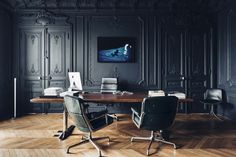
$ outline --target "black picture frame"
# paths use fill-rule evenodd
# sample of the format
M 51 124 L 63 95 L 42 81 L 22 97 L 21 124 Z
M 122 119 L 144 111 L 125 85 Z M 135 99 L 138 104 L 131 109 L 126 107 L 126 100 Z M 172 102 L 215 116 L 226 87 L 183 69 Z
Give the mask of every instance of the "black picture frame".
M 130 63 L 135 62 L 135 58 L 136 42 L 136 38 L 134 37 L 97 37 L 97 61 L 101 63 Z

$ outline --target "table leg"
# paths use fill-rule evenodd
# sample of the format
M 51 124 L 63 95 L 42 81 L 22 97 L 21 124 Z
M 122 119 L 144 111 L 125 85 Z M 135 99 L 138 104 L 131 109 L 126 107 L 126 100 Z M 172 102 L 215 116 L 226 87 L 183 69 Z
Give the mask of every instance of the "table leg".
M 64 104 L 63 119 L 63 131 L 59 137 L 59 139 L 64 140 L 71 135 L 75 127 L 76 126 L 72 125 L 69 127 L 68 126 L 68 112 Z
M 63 131 L 66 131 L 68 128 L 68 112 L 65 106 L 64 105 L 63 118 Z

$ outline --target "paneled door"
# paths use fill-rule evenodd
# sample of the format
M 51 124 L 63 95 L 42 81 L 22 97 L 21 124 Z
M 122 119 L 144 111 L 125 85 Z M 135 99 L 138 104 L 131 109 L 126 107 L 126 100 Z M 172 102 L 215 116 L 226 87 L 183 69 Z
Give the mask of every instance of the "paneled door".
M 71 44 L 70 36 L 71 36 L 69 27 L 65 28 L 66 27 L 49 27 L 46 31 L 46 35 L 45 44 L 46 48 L 45 65 L 45 74 L 46 78 L 45 83 L 45 87 L 61 87 L 64 89 L 68 88 L 68 72 L 71 66 L 70 65 L 72 64 L 71 59 L 71 48 L 70 44 Z M 55 103 L 51 103 L 50 106 L 46 106 L 48 111 L 51 112 L 58 112 L 63 111 L 63 105 L 61 104 Z
M 59 112 L 63 110 L 63 105 L 61 104 L 44 104 L 30 104 L 29 100 L 34 97 L 41 95 L 44 89 L 48 87 L 60 87 L 64 88 L 64 89 L 68 87 L 67 78 L 67 72 L 71 66 L 70 58 L 71 60 L 71 46 L 70 44 L 71 40 L 70 27 L 63 26 L 59 27 L 44 27 L 46 28 L 35 27 L 23 27 L 20 31 L 20 81 L 21 91 L 20 102 L 23 113 L 38 112 L 44 112 L 46 106 L 49 110 L 49 112 Z
M 211 62 L 213 57 L 212 54 L 212 37 L 210 29 L 194 28 L 192 28 L 189 34 L 189 40 L 188 63 L 188 95 L 195 100 L 193 105 L 192 106 L 192 111 L 197 112 L 207 112 L 208 109 L 202 104 L 197 100 L 202 99 L 203 99 L 205 90 L 211 87 L 211 83 L 212 69 L 212 65 L 213 63 Z
M 203 99 L 203 94 L 206 89 L 211 87 L 211 71 L 212 67 L 211 63 L 212 51 L 212 44 L 211 33 L 210 29 L 193 28 L 189 30 L 183 28 L 175 29 L 165 27 L 162 32 L 162 69 L 162 87 L 166 92 L 175 91 L 185 92 L 187 96 L 192 98 L 195 100 L 191 107 L 190 112 L 206 112 L 207 110 L 203 104 L 199 103 L 199 99 Z M 180 108 L 184 111 L 183 107 Z
M 20 40 L 19 44 L 20 50 L 20 84 L 20 89 L 18 89 L 20 103 L 17 103 L 17 110 L 19 114 L 22 114 L 27 113 L 32 111 L 33 107 L 34 106 L 30 106 L 30 101 L 29 103 L 30 98 L 41 95 L 42 92 L 45 87 L 44 86 L 44 82 L 41 81 L 41 78 L 44 74 L 44 40 L 43 42 L 44 36 L 44 29 L 40 28 L 21 28 L 19 34 L 20 32 Z M 36 105 L 35 104 L 34 109 L 39 111 L 41 110 L 41 106 Z
M 186 68 L 186 30 L 183 28 L 173 29 L 170 27 L 165 27 L 162 32 L 163 33 L 162 38 L 162 65 L 162 86 L 164 90 L 168 92 L 171 91 L 177 91 L 186 92 L 186 88 L 187 84 L 185 80 L 187 75 L 186 72 L 187 72 Z
M 45 67 L 45 76 L 47 76 L 48 81 L 45 82 L 45 86 L 48 87 L 54 86 L 53 87 L 57 86 L 65 88 L 67 87 L 67 81 L 66 83 L 67 77 L 67 73 L 70 68 L 70 32 L 65 30 L 62 26 L 62 28 L 55 27 L 57 28 L 52 28 L 46 29 L 46 53 L 45 60 L 46 58 Z

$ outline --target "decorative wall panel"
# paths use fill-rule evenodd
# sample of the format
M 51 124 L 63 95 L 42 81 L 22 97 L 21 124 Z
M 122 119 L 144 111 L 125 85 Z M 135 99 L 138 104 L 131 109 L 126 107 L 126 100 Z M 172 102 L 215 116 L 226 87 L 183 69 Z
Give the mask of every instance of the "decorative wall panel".
M 21 80 L 20 85 L 21 90 L 22 88 L 22 92 L 19 92 L 20 94 L 21 103 L 17 104 L 22 104 L 20 113 L 21 112 L 29 112 L 32 110 L 32 106 L 29 105 L 29 99 L 25 99 L 27 98 L 34 95 L 40 95 L 42 92 L 44 87 L 43 84 L 40 79 L 42 76 L 44 72 L 43 65 L 42 66 L 43 60 L 43 29 L 37 28 L 21 28 L 19 29 L 20 39 L 20 63 L 21 75 L 19 80 Z
M 64 68 L 62 68 L 65 64 L 65 60 L 64 62 L 65 57 L 63 51 L 65 46 L 64 44 L 64 40 L 62 40 L 66 37 L 62 36 L 64 35 L 53 33 L 52 32 L 49 36 L 50 47 L 49 51 L 50 55 L 50 73 L 56 75 L 63 73 Z
M 13 85 L 12 66 L 13 65 L 12 60 L 13 56 L 12 51 L 12 38 L 11 34 L 12 30 L 12 22 L 11 13 L 7 11 L 0 5 L 0 56 L 0 90 L 0 98 L 2 102 L 1 104 L 0 102 L 0 120 L 13 117 Z
M 221 109 L 220 107 L 219 109 L 219 113 L 235 121 L 236 121 L 236 115 L 235 117 L 236 109 L 236 61 L 235 63 L 236 57 L 236 30 L 234 29 L 236 26 L 236 4 L 234 1 L 228 8 L 221 12 L 221 13 L 219 17 L 218 28 L 219 28 L 218 33 L 218 66 L 218 87 L 223 89 L 225 94 L 225 102 Z
M 70 47 L 70 37 L 69 39 L 70 33 L 70 28 L 66 29 L 65 28 L 61 29 L 57 28 L 49 28 L 48 31 L 48 48 L 49 46 L 48 52 L 49 68 L 48 66 L 49 71 L 48 72 L 49 82 L 50 82 L 49 86 L 57 86 L 62 87 L 66 89 L 69 86 L 67 82 L 67 74 L 68 70 L 70 67 L 70 49 L 67 47 Z
M 27 47 L 25 49 L 25 53 L 24 55 L 24 51 L 22 55 L 25 57 L 25 65 L 24 75 L 27 76 L 34 76 L 39 77 L 39 76 L 42 72 L 41 64 L 41 60 L 42 56 L 41 57 L 42 51 L 42 30 L 39 31 L 41 32 L 30 32 L 24 33 L 25 38 L 24 36 L 25 43 L 21 43 L 23 44 Z
M 144 47 L 143 49 L 144 41 L 144 20 L 140 17 L 125 17 L 107 16 L 103 16 L 97 17 L 95 16 L 88 19 L 88 28 L 87 33 L 88 37 L 87 41 L 88 49 L 88 53 L 84 55 L 86 56 L 87 64 L 85 72 L 87 72 L 86 77 L 86 81 L 87 85 L 92 86 L 100 86 L 102 77 L 118 77 L 120 84 L 125 83 L 125 85 L 137 85 L 144 81 L 144 72 L 145 74 L 144 67 L 145 63 L 144 56 Z M 136 38 L 136 42 L 134 54 L 135 57 L 134 62 L 128 63 L 99 63 L 97 60 L 97 37 L 132 37 Z
M 156 89 L 160 88 L 169 91 L 181 91 L 187 93 L 188 96 L 195 96 L 196 100 L 201 97 L 205 89 L 210 87 L 210 77 L 211 66 L 210 62 L 213 52 L 211 48 L 213 43 L 211 42 L 212 36 L 209 25 L 210 21 L 205 20 L 201 27 L 196 29 L 191 20 L 194 15 L 188 12 L 182 19 L 183 11 L 179 14 L 173 11 L 158 14 L 154 11 L 150 16 L 147 10 L 143 12 L 135 12 L 131 13 L 118 9 L 114 11 L 92 11 L 87 14 L 81 13 L 77 11 L 68 13 L 72 27 L 61 26 L 56 19 L 56 24 L 48 26 L 45 34 L 46 38 L 45 47 L 46 51 L 42 52 L 41 57 L 43 68 L 43 81 L 37 85 L 37 80 L 32 78 L 28 82 L 27 87 L 34 92 L 29 94 L 29 98 L 40 94 L 40 90 L 35 90 L 42 85 L 45 87 L 52 86 L 59 86 L 67 88 L 68 84 L 67 71 L 80 71 L 84 90 L 100 90 L 100 86 L 102 77 L 118 77 L 119 85 L 119 90 L 137 91 L 139 90 L 146 91 L 151 88 Z M 136 38 L 134 62 L 124 63 L 102 63 L 97 61 L 97 41 L 98 37 L 133 37 Z M 31 64 L 38 61 L 28 59 L 27 63 L 21 63 L 31 71 L 37 72 L 40 67 Z M 33 22 L 26 21 L 27 17 L 24 17 L 24 21 L 20 25 L 27 25 L 35 29 Z M 49 107 L 51 112 L 55 112 L 60 106 L 53 105 Z M 203 112 L 202 108 L 198 106 L 195 111 Z M 30 55 L 36 55 L 33 53 L 26 56 L 32 58 Z M 71 46 L 73 46 L 73 51 L 71 56 Z M 32 46 L 27 49 L 36 49 Z M 43 109 L 38 106 L 36 110 Z M 197 16 L 198 20 L 203 17 Z M 107 3 L 102 6 L 108 5 L 111 3 Z M 73 29 L 71 32 L 67 30 Z M 43 48 L 45 43 L 42 43 Z
M 235 23 L 236 15 L 235 9 L 228 11 L 227 20 L 227 44 L 228 44 L 226 56 L 226 64 L 227 68 L 226 72 L 226 81 L 227 85 L 231 88 L 236 88 L 236 66 L 235 61 L 234 61 L 236 57 L 236 52 L 235 54 L 236 48 L 235 46 L 236 42 L 236 32 L 234 29 L 236 26 L 236 21 Z

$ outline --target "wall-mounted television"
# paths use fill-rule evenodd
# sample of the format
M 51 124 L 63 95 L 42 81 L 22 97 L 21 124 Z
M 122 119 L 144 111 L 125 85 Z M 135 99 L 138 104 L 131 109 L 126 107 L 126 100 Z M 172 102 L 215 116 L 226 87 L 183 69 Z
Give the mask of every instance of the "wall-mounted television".
M 134 59 L 135 53 L 135 45 L 136 41 L 135 37 L 98 37 L 97 40 L 97 50 L 98 50 L 97 54 L 98 62 L 111 63 L 121 63 L 134 62 L 135 58 Z

